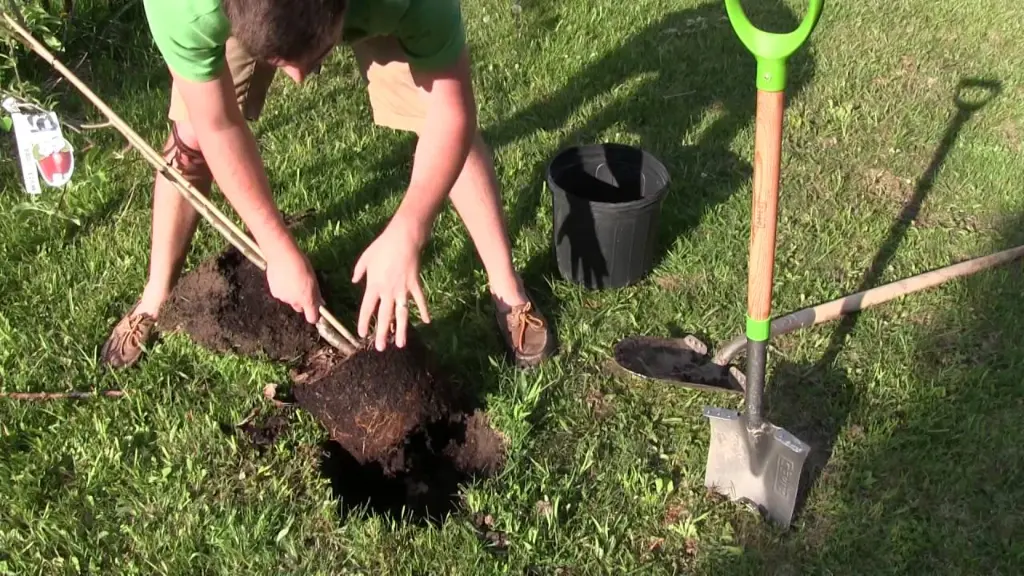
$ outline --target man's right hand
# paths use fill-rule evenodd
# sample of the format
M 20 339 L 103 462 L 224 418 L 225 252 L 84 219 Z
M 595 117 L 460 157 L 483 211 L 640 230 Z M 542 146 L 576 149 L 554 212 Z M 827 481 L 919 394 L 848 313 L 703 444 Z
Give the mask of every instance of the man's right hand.
M 297 312 L 303 314 L 310 325 L 319 321 L 319 308 L 322 304 L 322 298 L 314 270 L 308 259 L 290 238 L 279 246 L 265 252 L 267 265 L 266 271 L 271 294 L 277 299 L 289 305 Z

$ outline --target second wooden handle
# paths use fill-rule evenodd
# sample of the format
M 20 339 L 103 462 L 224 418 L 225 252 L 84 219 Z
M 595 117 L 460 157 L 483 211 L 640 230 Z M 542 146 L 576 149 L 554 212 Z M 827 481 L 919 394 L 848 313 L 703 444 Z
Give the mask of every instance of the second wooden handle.
M 757 97 L 751 230 L 750 245 L 750 260 L 748 274 L 748 315 L 755 320 L 766 320 L 770 318 L 773 286 L 776 243 L 776 231 L 784 105 L 785 93 L 758 90 Z

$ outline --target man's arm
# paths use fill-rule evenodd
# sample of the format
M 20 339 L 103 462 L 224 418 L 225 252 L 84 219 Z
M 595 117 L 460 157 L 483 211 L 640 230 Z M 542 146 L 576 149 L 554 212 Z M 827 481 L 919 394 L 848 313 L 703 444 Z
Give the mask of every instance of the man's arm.
M 191 82 L 172 73 L 176 88 L 182 96 L 201 149 L 217 184 L 248 227 L 261 248 L 272 249 L 290 241 L 290 236 L 271 195 L 269 185 L 254 138 L 237 104 L 230 74 L 226 66 L 216 79 L 206 82 Z
M 408 315 L 405 302 L 410 293 L 416 302 L 423 320 L 429 322 L 429 315 L 419 278 L 419 254 L 429 235 L 433 222 L 462 171 L 476 131 L 476 108 L 471 87 L 468 51 L 463 48 L 455 64 L 442 71 L 426 73 L 414 72 L 418 82 L 428 87 L 428 115 L 419 135 L 410 184 L 399 207 L 384 231 L 363 253 L 354 267 L 352 282 L 359 282 L 365 275 L 368 281 L 360 309 L 358 331 L 361 336 L 367 336 L 372 313 L 378 309 L 376 343 L 377 350 L 384 350 L 392 317 L 396 320 L 395 340 L 397 347 L 404 347 Z
M 269 184 L 255 140 L 238 106 L 229 69 L 225 66 L 216 79 L 205 82 L 192 82 L 171 73 L 188 111 L 189 119 L 205 159 L 218 186 L 250 230 L 266 259 L 268 279 L 272 295 L 290 305 L 297 312 L 303 312 L 308 322 L 315 323 L 319 317 L 320 294 L 310 265 L 289 232 L 271 196 Z
M 435 72 L 412 72 L 418 82 L 429 87 L 427 118 L 420 132 L 415 154 L 410 184 L 402 202 L 392 220 L 410 225 L 421 235 L 420 242 L 425 242 L 433 222 L 461 172 L 468 155 L 477 126 L 476 106 L 472 90 L 468 52 L 464 47 L 454 66 Z

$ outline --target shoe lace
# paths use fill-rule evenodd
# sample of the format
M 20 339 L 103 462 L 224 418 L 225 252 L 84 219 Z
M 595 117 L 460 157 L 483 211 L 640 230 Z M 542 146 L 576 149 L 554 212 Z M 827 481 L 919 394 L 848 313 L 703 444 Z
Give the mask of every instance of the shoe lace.
M 524 306 L 515 312 L 515 320 L 518 328 L 516 342 L 517 350 L 521 351 L 524 350 L 525 337 L 527 329 L 531 327 L 540 329 L 544 327 L 544 321 L 532 314 L 532 303 L 527 302 Z
M 127 330 L 121 334 L 118 340 L 117 347 L 118 355 L 123 356 L 126 350 L 129 346 L 133 348 L 139 347 L 141 343 L 143 331 L 145 327 L 149 322 L 149 317 L 143 314 L 129 318 Z

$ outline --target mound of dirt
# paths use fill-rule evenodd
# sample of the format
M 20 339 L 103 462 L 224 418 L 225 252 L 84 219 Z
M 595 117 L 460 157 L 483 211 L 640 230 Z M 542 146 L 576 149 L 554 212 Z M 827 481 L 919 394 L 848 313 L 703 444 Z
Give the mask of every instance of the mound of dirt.
M 265 273 L 250 262 L 236 248 L 232 247 L 216 257 L 206 261 L 182 278 L 162 311 L 159 322 L 161 329 L 186 331 L 198 344 L 217 352 L 230 352 L 246 355 L 263 355 L 276 361 L 291 361 L 301 357 L 319 346 L 317 329 L 289 306 L 271 296 Z
M 160 324 L 189 334 L 198 344 L 214 351 L 264 356 L 293 364 L 291 395 L 298 407 L 309 412 L 326 428 L 330 437 L 321 463 L 344 507 L 369 505 L 372 512 L 396 514 L 404 508 L 416 519 L 439 519 L 457 506 L 459 486 L 469 479 L 496 473 L 504 463 L 505 445 L 498 433 L 489 427 L 476 402 L 462 394 L 436 366 L 417 331 L 410 326 L 407 345 L 402 350 L 392 345 L 380 353 L 370 345 L 348 358 L 322 340 L 313 325 L 270 295 L 265 275 L 233 247 L 184 275 L 161 315 Z M 243 429 L 257 445 L 273 441 L 281 427 L 276 425 L 265 439 L 258 429 Z
M 312 414 L 327 428 L 331 437 L 362 463 L 376 461 L 382 464 L 387 473 L 404 467 L 401 450 L 403 439 L 451 413 L 456 405 L 451 383 L 438 375 L 427 358 L 427 352 L 415 330 L 409 329 L 406 347 L 400 349 L 391 345 L 382 353 L 369 346 L 349 358 L 345 358 L 332 347 L 325 346 L 309 356 L 300 366 L 292 370 L 293 393 L 299 405 Z

